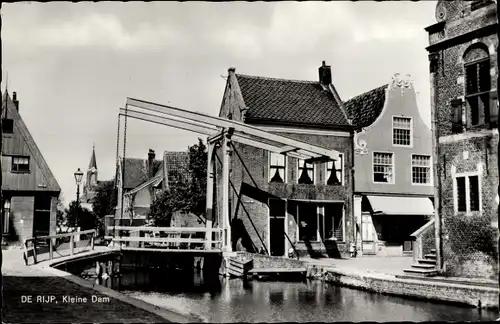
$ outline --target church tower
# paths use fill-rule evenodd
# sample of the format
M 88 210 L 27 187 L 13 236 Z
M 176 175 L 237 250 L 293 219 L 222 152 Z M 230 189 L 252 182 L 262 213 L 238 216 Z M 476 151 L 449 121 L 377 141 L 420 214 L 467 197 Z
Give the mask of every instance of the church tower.
M 95 152 L 95 145 L 94 145 L 86 176 L 86 187 L 89 189 L 95 188 L 97 186 L 98 180 L 97 181 L 98 173 Z
M 98 184 L 98 172 L 96 160 L 95 150 L 95 146 L 94 144 L 91 157 L 86 175 L 86 180 L 83 187 L 83 194 L 81 198 L 81 202 L 86 208 L 91 209 L 92 200 L 95 195 L 95 191 Z

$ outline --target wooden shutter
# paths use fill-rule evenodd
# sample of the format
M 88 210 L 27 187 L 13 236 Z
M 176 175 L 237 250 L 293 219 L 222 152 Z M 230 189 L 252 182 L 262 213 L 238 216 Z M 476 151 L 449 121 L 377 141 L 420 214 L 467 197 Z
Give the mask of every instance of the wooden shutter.
M 493 127 L 497 126 L 498 122 L 498 109 L 499 111 L 498 102 L 498 96 L 496 91 L 490 94 L 489 107 L 489 122 L 491 127 Z

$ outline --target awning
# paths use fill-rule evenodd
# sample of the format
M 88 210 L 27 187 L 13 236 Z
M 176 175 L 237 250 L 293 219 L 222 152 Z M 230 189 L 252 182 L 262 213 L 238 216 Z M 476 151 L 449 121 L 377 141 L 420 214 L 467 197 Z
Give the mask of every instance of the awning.
M 432 201 L 426 197 L 406 197 L 384 196 L 367 196 L 372 208 L 375 213 L 380 213 L 390 215 L 434 215 L 434 207 Z

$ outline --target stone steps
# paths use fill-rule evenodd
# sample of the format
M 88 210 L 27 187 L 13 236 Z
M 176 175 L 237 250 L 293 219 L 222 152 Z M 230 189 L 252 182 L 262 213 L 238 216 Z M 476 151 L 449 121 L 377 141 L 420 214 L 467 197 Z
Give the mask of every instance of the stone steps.
M 438 273 L 436 269 L 436 254 L 434 249 L 428 254 L 424 255 L 424 259 L 418 259 L 418 263 L 411 265 L 411 268 L 402 270 L 406 273 L 410 274 L 414 276 L 423 277 L 432 277 L 437 275 Z
M 418 263 L 414 264 L 411 265 L 412 268 L 425 269 L 435 269 L 435 264 Z
M 409 269 L 404 269 L 405 274 L 406 273 L 410 273 L 416 276 L 429 277 L 438 275 L 437 274 L 437 270 L 434 269 L 436 268 L 430 269 L 411 268 Z

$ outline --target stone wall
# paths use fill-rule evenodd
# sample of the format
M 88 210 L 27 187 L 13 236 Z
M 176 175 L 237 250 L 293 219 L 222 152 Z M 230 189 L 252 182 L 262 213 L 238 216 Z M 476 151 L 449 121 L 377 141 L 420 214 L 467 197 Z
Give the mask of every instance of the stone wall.
M 11 199 L 11 211 L 10 215 L 11 219 L 11 226 L 12 233 L 8 239 L 8 241 L 14 244 L 21 244 L 24 240 L 33 236 L 34 208 L 34 196 L 13 196 Z
M 442 189 L 443 243 L 444 249 L 443 253 L 447 275 L 454 276 L 493 278 L 497 278 L 497 255 L 496 231 L 490 224 L 497 219 L 497 206 L 495 198 L 497 192 L 498 172 L 496 165 L 496 159 L 498 143 L 498 135 L 467 139 L 463 141 L 441 145 L 443 175 L 441 179 Z M 482 211 L 469 214 L 462 212 L 455 212 L 454 207 L 453 174 L 480 171 L 481 194 L 480 198 Z M 466 155 L 467 159 L 464 159 L 464 151 Z
M 304 267 L 304 263 L 300 260 L 269 256 L 266 255 L 256 254 L 245 252 L 237 252 L 237 256 L 244 259 L 248 260 L 253 259 L 253 267 L 257 269 L 266 268 L 299 268 Z
M 492 278 L 497 276 L 497 262 L 498 256 L 496 239 L 497 235 L 491 224 L 497 217 L 497 204 L 494 200 L 497 193 L 498 179 L 497 158 L 498 132 L 496 126 L 493 132 L 489 119 L 477 128 L 468 128 L 463 132 L 455 134 L 452 127 L 453 113 L 452 101 L 460 100 L 465 111 L 461 120 L 468 122 L 471 116 L 465 96 L 465 87 L 466 81 L 464 62 L 465 55 L 471 46 L 487 50 L 489 56 L 491 83 L 490 98 L 494 99 L 496 95 L 498 69 L 496 52 L 498 41 L 495 28 L 491 28 L 496 22 L 496 9 L 494 4 L 472 11 L 468 1 L 440 1 L 437 5 L 437 16 L 442 16 L 442 25 L 434 25 L 430 34 L 430 43 L 429 51 L 437 54 L 438 58 L 435 73 L 435 88 L 431 88 L 431 92 L 435 92 L 436 112 L 439 140 L 439 157 L 441 188 L 441 210 L 443 234 L 443 256 L 445 275 L 454 276 Z M 455 211 L 454 181 L 453 173 L 473 172 L 481 170 L 480 180 L 481 212 L 461 213 Z M 497 103 L 492 100 L 489 105 Z
M 372 274 L 346 272 L 335 269 L 308 265 L 307 270 L 308 277 L 323 280 L 335 285 L 345 286 L 374 292 L 400 296 L 412 297 L 427 300 L 433 300 L 458 303 L 483 308 L 494 308 L 498 307 L 498 288 L 455 284 L 417 280 L 400 279 L 390 275 L 370 273 Z

